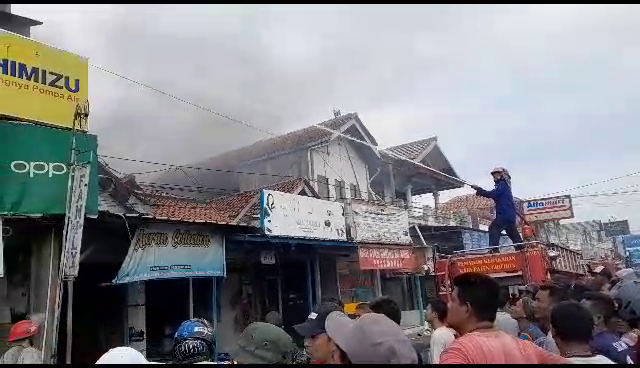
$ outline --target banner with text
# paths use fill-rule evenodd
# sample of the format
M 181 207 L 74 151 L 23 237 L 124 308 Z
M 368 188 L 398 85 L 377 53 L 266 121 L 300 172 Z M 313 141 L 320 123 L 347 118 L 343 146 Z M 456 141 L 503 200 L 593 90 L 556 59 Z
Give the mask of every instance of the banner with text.
M 536 199 L 524 201 L 522 211 L 524 218 L 527 222 L 540 222 L 555 221 L 563 219 L 570 219 L 574 217 L 571 196 L 569 195 L 564 195 L 564 196 Z
M 388 243 L 411 243 L 411 238 L 409 234 L 409 218 L 408 211 L 404 209 L 389 205 L 370 204 L 353 201 L 351 204 L 351 211 L 353 220 L 351 230 L 354 241 L 375 243 L 379 242 Z
M 203 277 L 226 276 L 224 241 L 222 236 L 213 232 L 209 228 L 187 225 L 165 224 L 149 224 L 142 226 L 137 230 L 126 257 L 113 283 L 124 283 L 154 279 L 164 279 L 190 277 Z
M 42 123 L 67 128 L 73 128 L 76 107 L 88 101 L 88 59 L 0 29 L 0 116 L 8 117 L 31 122 Z M 77 126 L 76 129 L 87 131 L 89 126 Z
M 261 228 L 268 235 L 325 239 L 346 241 L 346 223 L 343 203 L 323 200 L 311 197 L 292 194 L 269 190 L 263 190 L 261 194 Z
M 74 134 L 72 131 L 23 123 L 15 123 L 0 121 L 0 215 L 49 215 L 66 213 L 67 197 L 69 182 L 72 142 Z M 89 177 L 89 188 L 85 210 L 86 216 L 98 216 L 98 190 L 97 139 L 96 135 L 75 132 L 76 163 L 90 164 Z
M 364 270 L 370 269 L 387 270 L 414 270 L 416 266 L 416 262 L 412 246 L 391 246 L 387 247 L 379 246 L 370 246 L 360 245 L 358 249 L 360 268 Z

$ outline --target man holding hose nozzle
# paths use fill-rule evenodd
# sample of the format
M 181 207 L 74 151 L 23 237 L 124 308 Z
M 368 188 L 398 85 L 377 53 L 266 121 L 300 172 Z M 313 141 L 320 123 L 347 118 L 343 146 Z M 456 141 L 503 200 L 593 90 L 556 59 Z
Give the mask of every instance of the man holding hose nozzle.
M 511 189 L 511 178 L 509 172 L 504 168 L 498 167 L 490 171 L 495 183 L 495 187 L 492 191 L 487 191 L 476 185 L 470 185 L 472 189 L 476 190 L 476 195 L 492 199 L 495 203 L 495 211 L 496 215 L 489 227 L 489 246 L 492 247 L 491 253 L 499 253 L 500 237 L 503 229 L 514 244 L 520 244 L 515 246 L 516 250 L 522 249 L 522 239 L 518 231 L 516 223 L 516 218 L 517 214 L 514 200 Z

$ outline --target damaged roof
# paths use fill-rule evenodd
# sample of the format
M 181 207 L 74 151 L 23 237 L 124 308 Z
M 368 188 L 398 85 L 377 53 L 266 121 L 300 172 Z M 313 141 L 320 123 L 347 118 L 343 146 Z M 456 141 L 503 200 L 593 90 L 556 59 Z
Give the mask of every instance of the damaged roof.
M 429 138 L 390 147 L 385 149 L 384 151 L 388 151 L 392 153 L 406 158 L 413 161 L 419 161 L 418 159 L 429 146 L 432 142 L 437 142 L 437 137 L 434 136 Z
M 178 221 L 212 223 L 213 224 L 248 225 L 250 221 L 243 221 L 245 217 L 259 214 L 259 199 L 262 189 L 271 190 L 293 194 L 298 194 L 304 190 L 316 197 L 319 197 L 307 179 L 301 178 L 281 182 L 258 189 L 212 199 L 204 203 L 193 199 L 162 194 L 144 194 L 145 199 L 153 208 L 150 214 L 153 218 Z

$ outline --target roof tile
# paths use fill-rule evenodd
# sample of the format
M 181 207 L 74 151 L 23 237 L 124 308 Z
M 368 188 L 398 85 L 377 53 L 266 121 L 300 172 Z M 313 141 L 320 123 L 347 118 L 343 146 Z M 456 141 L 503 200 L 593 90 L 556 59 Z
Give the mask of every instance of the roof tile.
M 425 150 L 432 142 L 437 142 L 437 137 L 434 136 L 429 138 L 403 144 L 387 148 L 385 150 L 397 155 L 404 157 L 411 160 L 416 160 Z
M 149 193 L 144 194 L 146 200 L 153 208 L 151 215 L 157 218 L 165 218 L 180 221 L 213 223 L 216 224 L 232 224 L 248 205 L 257 198 L 262 189 L 273 190 L 288 193 L 295 193 L 298 188 L 306 181 L 302 178 L 299 178 L 274 184 L 260 189 L 238 193 L 233 195 L 219 197 L 203 203 L 193 199 L 173 196 L 165 194 Z M 247 213 L 258 212 L 260 206 L 256 201 Z

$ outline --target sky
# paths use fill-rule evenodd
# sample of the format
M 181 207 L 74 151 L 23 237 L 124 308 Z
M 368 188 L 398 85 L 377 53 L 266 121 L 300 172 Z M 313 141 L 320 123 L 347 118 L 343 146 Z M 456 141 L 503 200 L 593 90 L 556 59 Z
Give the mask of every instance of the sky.
M 32 30 L 32 38 L 86 56 L 94 64 L 256 127 L 252 129 L 178 101 L 95 68 L 90 69 L 91 132 L 99 136 L 100 154 L 175 164 L 191 163 L 269 137 L 264 131 L 279 134 L 331 119 L 333 107 L 345 112 L 357 112 L 382 147 L 437 135 L 440 146 L 461 178 L 488 188 L 492 185 L 489 170 L 497 165 L 509 168 L 516 197 L 531 198 L 639 171 L 640 102 L 640 42 L 640 7 L 636 5 L 282 5 L 41 5 L 13 4 L 12 12 L 45 22 Z M 640 213 L 634 211 L 640 195 L 574 198 L 576 220 L 630 219 L 632 229 L 640 229 Z M 578 195 L 640 185 L 640 175 L 566 192 Z M 109 164 L 125 172 L 149 171 L 163 167 L 109 159 Z M 442 200 L 472 191 L 463 189 L 442 194 Z

